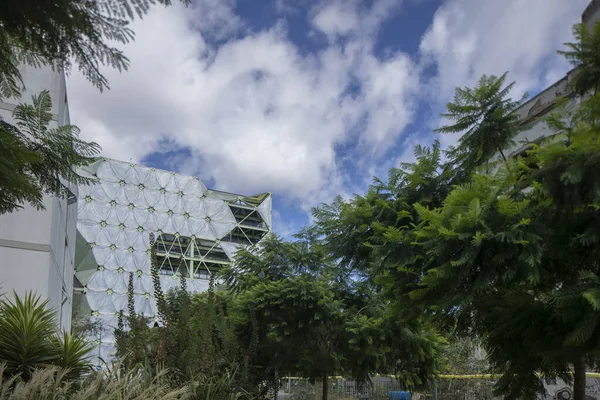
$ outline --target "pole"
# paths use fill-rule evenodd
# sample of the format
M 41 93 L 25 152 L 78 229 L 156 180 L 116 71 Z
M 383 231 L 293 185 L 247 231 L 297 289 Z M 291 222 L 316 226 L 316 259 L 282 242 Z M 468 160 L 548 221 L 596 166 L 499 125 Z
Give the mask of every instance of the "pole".
M 328 374 L 326 373 L 323 374 L 322 387 L 322 400 L 327 400 L 328 396 Z

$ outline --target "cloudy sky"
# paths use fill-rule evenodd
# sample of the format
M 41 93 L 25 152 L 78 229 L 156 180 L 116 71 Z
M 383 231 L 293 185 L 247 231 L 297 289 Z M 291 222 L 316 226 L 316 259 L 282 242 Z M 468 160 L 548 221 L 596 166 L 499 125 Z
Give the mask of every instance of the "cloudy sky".
M 509 70 L 509 79 L 516 81 L 515 97 L 525 91 L 534 94 L 560 78 L 569 67 L 556 52 L 565 41 L 571 41 L 571 25 L 577 22 L 589 0 L 240 0 L 195 0 L 193 6 L 156 7 L 144 20 L 133 22 L 137 40 L 123 47 L 132 62 L 128 72 L 105 71 L 112 90 L 100 93 L 75 71 L 68 78 L 69 103 L 72 122 L 81 128 L 83 137 L 100 142 L 105 156 L 198 176 L 211 188 L 245 194 L 274 193 L 274 231 L 287 236 L 309 221 L 310 208 L 339 194 L 363 193 L 374 176 L 385 177 L 388 168 L 411 159 L 414 144 L 429 144 L 436 136 L 430 132 L 440 124 L 439 114 L 457 86 L 472 85 L 483 74 L 500 74 Z

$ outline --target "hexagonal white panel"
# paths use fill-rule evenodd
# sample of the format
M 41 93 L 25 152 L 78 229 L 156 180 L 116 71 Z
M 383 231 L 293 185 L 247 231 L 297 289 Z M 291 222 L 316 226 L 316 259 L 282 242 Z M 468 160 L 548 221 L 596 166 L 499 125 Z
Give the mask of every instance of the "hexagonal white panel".
M 134 277 L 135 312 L 154 318 L 156 313 L 149 257 L 149 233 L 166 234 L 212 241 L 230 260 L 239 244 L 225 241 L 236 239 L 231 233 L 239 224 L 241 216 L 233 214 L 230 204 L 242 204 L 247 209 L 254 210 L 264 223 L 255 233 L 252 240 L 259 240 L 271 228 L 271 194 L 247 197 L 209 190 L 197 178 L 118 161 L 102 159 L 80 170 L 82 175 L 94 178 L 95 184 L 79 186 L 78 222 L 77 227 L 82 239 L 78 241 L 75 272 L 76 294 L 83 296 L 86 304 L 79 304 L 77 311 L 86 313 L 102 324 L 105 330 L 95 338 L 97 345 L 97 355 L 105 359 L 110 358 L 114 349 L 114 338 L 112 332 L 116 326 L 116 314 L 127 309 L 127 292 L 130 272 Z M 208 279 L 199 279 L 192 272 L 187 279 L 187 287 L 191 292 L 203 291 L 208 288 Z M 180 278 L 176 273 L 172 275 L 165 274 L 160 277 L 164 292 L 179 285 Z M 189 259 L 198 266 L 204 262 L 205 253 L 192 253 Z

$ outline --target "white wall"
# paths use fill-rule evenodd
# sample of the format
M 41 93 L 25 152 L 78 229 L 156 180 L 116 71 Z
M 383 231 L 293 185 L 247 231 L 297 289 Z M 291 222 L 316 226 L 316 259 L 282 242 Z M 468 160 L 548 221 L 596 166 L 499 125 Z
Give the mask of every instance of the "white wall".
M 585 10 L 582 16 L 582 20 L 588 27 L 588 28 L 592 29 L 596 22 L 600 21 L 600 0 L 592 0 L 588 6 Z
M 34 291 L 44 298 L 49 300 L 49 305 L 56 310 L 59 324 L 63 330 L 70 330 L 71 319 L 77 204 L 67 205 L 67 200 L 46 196 L 42 199 L 46 210 L 36 210 L 26 204 L 22 210 L 13 213 L 0 216 L 0 292 L 10 296 L 14 290 L 21 295 L 28 291 Z M 21 70 L 25 88 L 20 99 L 4 99 L 0 104 L 0 117 L 8 121 L 12 121 L 11 115 L 17 103 L 31 102 L 31 96 L 45 90 L 49 90 L 52 100 L 52 112 L 54 116 L 51 126 L 69 124 L 69 117 L 64 73 L 53 70 L 49 67 L 39 68 L 24 65 Z M 77 196 L 77 187 L 70 188 Z

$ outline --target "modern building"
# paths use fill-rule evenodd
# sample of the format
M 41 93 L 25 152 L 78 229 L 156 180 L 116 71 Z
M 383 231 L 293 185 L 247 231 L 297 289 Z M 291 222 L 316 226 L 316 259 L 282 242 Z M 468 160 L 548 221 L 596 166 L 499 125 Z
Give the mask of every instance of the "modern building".
M 113 348 L 113 329 L 116 325 L 115 313 L 126 309 L 128 274 L 134 273 L 135 310 L 151 318 L 156 312 L 150 273 L 149 234 L 154 231 L 160 266 L 162 287 L 165 291 L 178 284 L 181 274 L 186 275 L 188 290 L 197 292 L 207 290 L 210 277 L 222 266 L 229 263 L 239 245 L 255 245 L 271 228 L 271 195 L 243 196 L 207 189 L 197 178 L 118 161 L 103 159 L 83 169 L 81 173 L 94 179 L 96 184 L 68 187 L 72 194 L 67 200 L 45 195 L 43 202 L 46 210 L 38 210 L 26 205 L 20 211 L 0 216 L 0 292 L 10 296 L 14 290 L 20 296 L 31 290 L 40 295 L 56 311 L 60 328 L 70 332 L 73 316 L 98 323 L 103 329 L 96 339 L 98 356 L 109 357 Z M 0 118 L 12 122 L 12 112 L 18 103 L 31 102 L 32 95 L 48 90 L 52 99 L 53 126 L 70 124 L 64 72 L 47 67 L 37 68 L 24 65 L 20 69 L 26 87 L 20 99 L 0 101 Z M 179 270 L 180 257 L 185 261 L 185 269 Z
M 62 329 L 69 331 L 71 324 L 73 270 L 76 235 L 76 225 L 77 207 L 76 203 L 77 187 L 68 187 L 73 194 L 68 200 L 47 196 L 42 199 L 46 210 L 37 210 L 25 204 L 21 210 L 10 214 L 0 215 L 0 292 L 12 297 L 13 290 L 21 296 L 27 291 L 33 291 L 45 299 L 49 300 L 49 306 L 57 311 L 57 321 Z M 0 103 L 0 117 L 11 123 L 13 110 L 18 103 L 31 103 L 31 97 L 45 90 L 49 91 L 52 101 L 52 127 L 69 124 L 69 114 L 64 73 L 49 67 L 35 68 L 24 64 L 20 69 L 26 87 L 20 99 L 3 99 Z
M 133 273 L 135 308 L 137 313 L 156 318 L 156 309 L 150 265 L 150 233 L 155 233 L 161 284 L 164 291 L 179 285 L 181 274 L 186 278 L 188 291 L 199 292 L 207 290 L 210 277 L 222 266 L 228 264 L 240 245 L 255 245 L 271 228 L 271 193 L 254 196 L 243 196 L 207 189 L 198 178 L 124 162 L 103 159 L 81 170 L 81 174 L 91 177 L 97 183 L 79 187 L 77 230 L 77 245 L 75 255 L 75 279 L 74 314 L 99 323 L 104 329 L 96 333 L 97 355 L 103 358 L 110 358 L 114 351 L 113 331 L 116 326 L 118 314 L 123 310 L 126 314 L 129 276 Z M 184 267 L 179 268 L 183 257 Z

